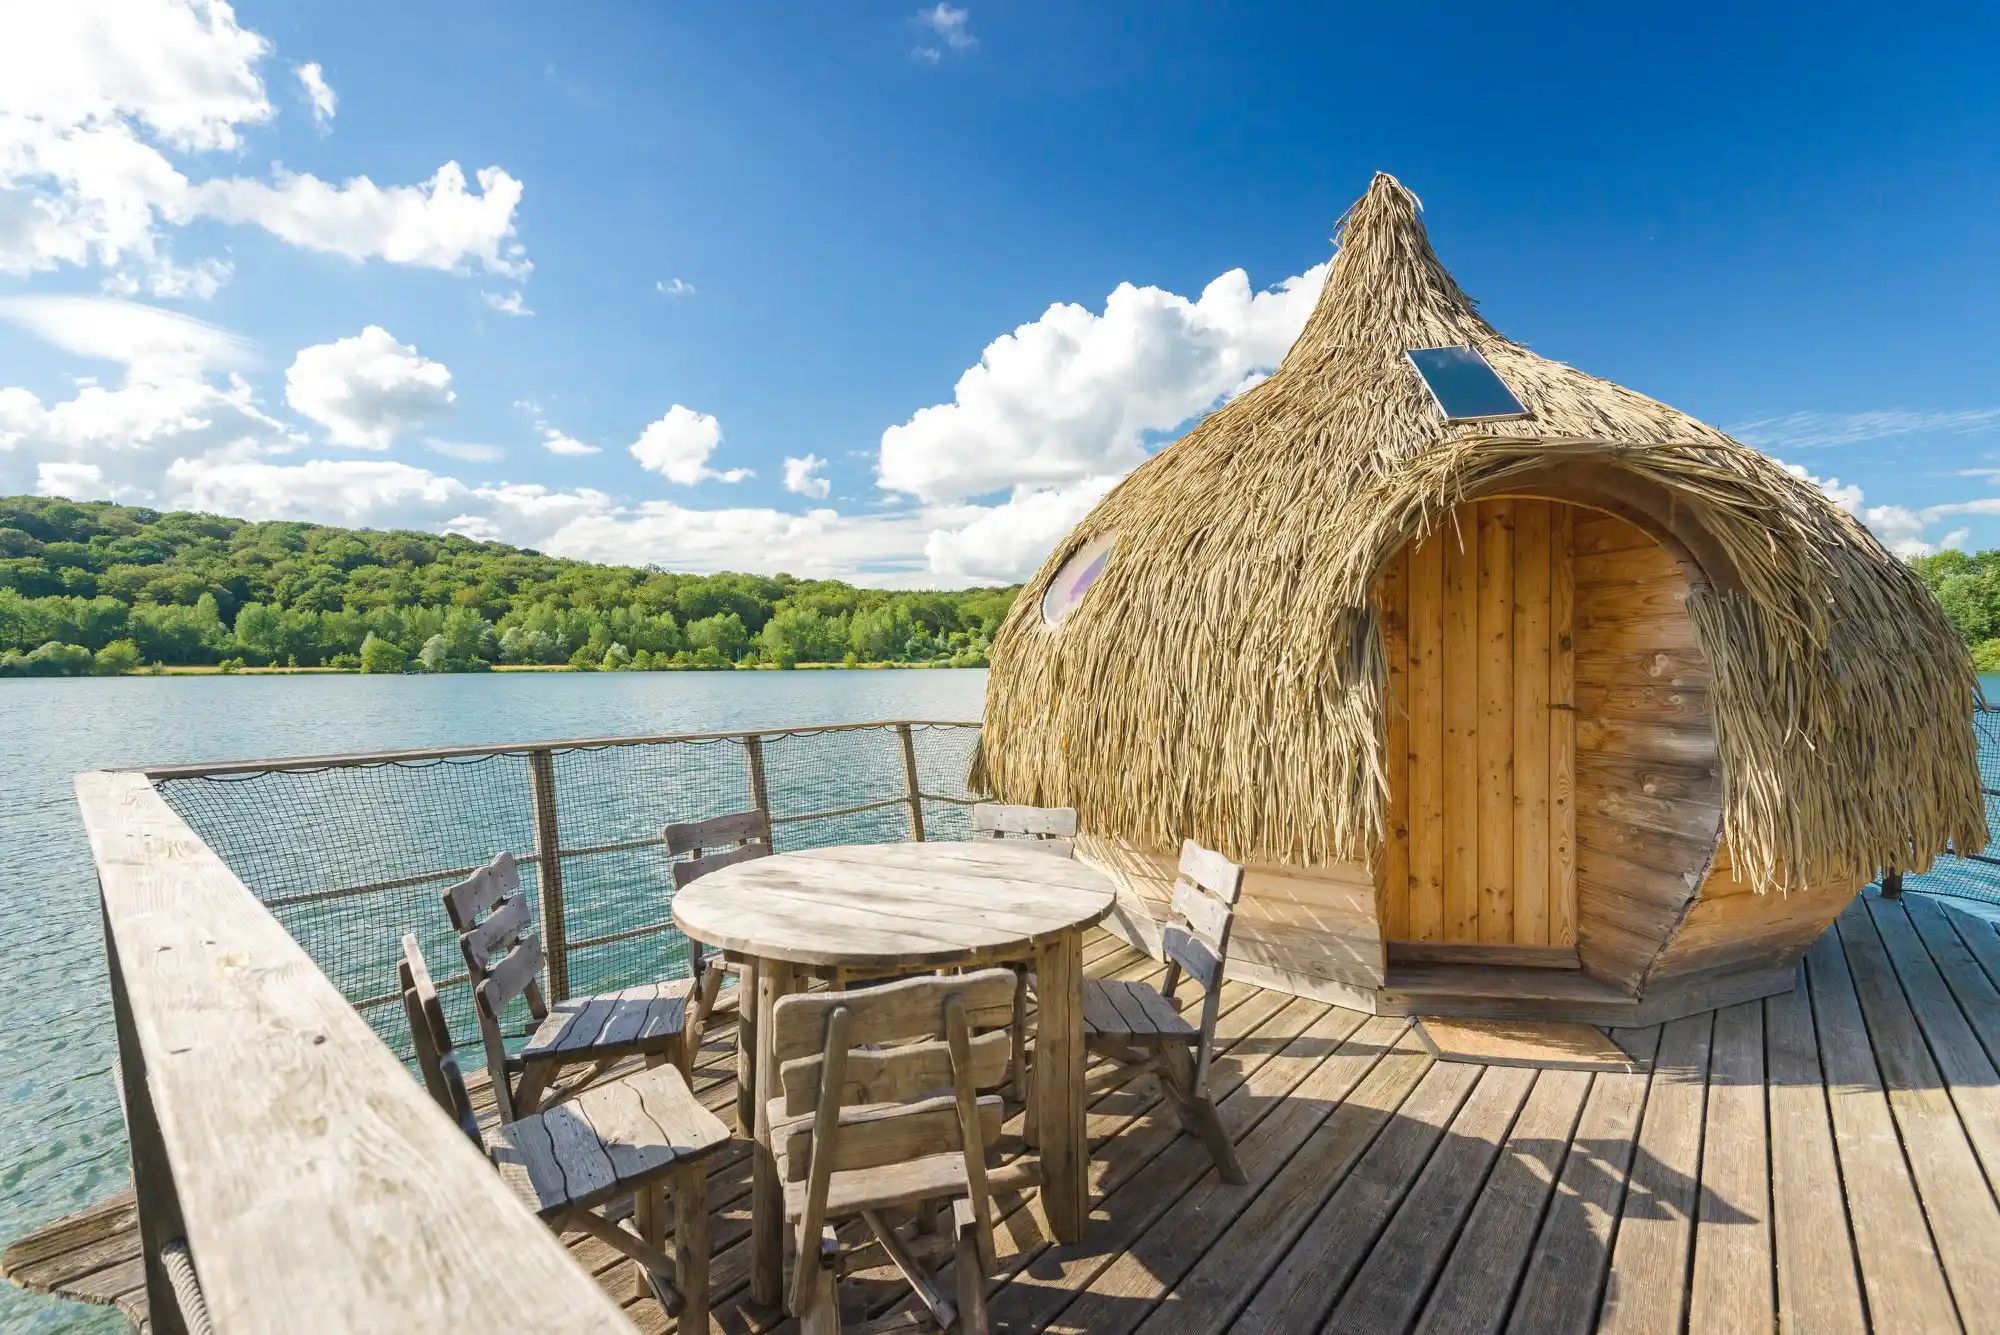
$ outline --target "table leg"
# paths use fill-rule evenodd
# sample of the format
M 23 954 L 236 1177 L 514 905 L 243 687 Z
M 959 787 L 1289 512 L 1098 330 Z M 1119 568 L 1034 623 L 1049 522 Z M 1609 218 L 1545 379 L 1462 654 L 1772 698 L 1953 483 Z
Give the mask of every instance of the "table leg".
M 1030 1093 L 1035 1108 L 1042 1173 L 1044 1212 L 1056 1241 L 1066 1243 L 1081 1242 L 1088 1215 L 1088 1155 L 1084 1103 L 1085 1054 L 1082 1006 L 1081 932 L 1068 932 L 1039 949 L 1036 962 L 1038 997 L 1036 1047 Z
M 685 1303 L 677 1328 L 691 1333 L 708 1331 L 710 1298 L 710 1232 L 707 1195 L 707 1163 L 697 1161 L 680 1170 L 675 1192 L 676 1223 L 675 1230 L 677 1284 Z
M 756 961 L 745 959 L 740 964 L 737 997 L 737 1050 L 736 1054 L 737 1092 L 736 1111 L 738 1134 L 747 1137 L 754 1136 L 756 1100 L 757 970 Z
M 775 1032 L 773 1011 L 778 1001 L 794 989 L 794 968 L 784 961 L 759 960 L 757 968 L 756 1012 L 757 1026 L 755 1054 L 756 1084 L 754 1118 L 757 1146 L 754 1159 L 752 1210 L 753 1251 L 750 1290 L 752 1301 L 767 1306 L 779 1306 L 783 1291 L 784 1198 L 771 1145 L 767 1094 L 780 1086 L 772 1038 Z

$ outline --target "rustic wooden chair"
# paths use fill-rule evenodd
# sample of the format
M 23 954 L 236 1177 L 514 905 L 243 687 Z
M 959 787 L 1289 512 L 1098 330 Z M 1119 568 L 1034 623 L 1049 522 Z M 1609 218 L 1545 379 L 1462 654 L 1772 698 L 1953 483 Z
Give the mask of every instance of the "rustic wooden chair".
M 688 1015 L 696 987 L 692 979 L 640 985 L 613 993 L 565 999 L 553 1006 L 545 1003 L 538 980 L 544 956 L 538 935 L 528 928 L 528 910 L 512 854 L 500 853 L 487 865 L 443 892 L 443 905 L 457 933 L 473 989 L 487 1065 L 502 1120 L 511 1121 L 577 1094 L 624 1057 L 643 1054 L 651 1064 L 671 1059 L 689 1076 L 696 1043 L 685 1041 Z M 526 1044 L 516 1053 L 508 1053 L 501 1019 L 516 997 L 525 997 L 533 1024 Z M 555 1082 L 564 1066 L 590 1064 L 589 1072 L 565 1085 Z
M 1084 1024 L 1087 1050 L 1112 1063 L 1085 1082 L 1090 1095 L 1118 1087 L 1147 1073 L 1155 1074 L 1189 1130 L 1205 1143 L 1224 1181 L 1240 1184 L 1247 1180 L 1207 1088 L 1220 990 L 1243 868 L 1189 840 L 1184 842 L 1163 942 L 1168 967 L 1162 990 L 1140 982 L 1085 978 L 1083 986 Z M 1204 994 L 1199 1027 L 1188 1024 L 1174 999 L 1183 973 L 1201 986 Z
M 709 1328 L 707 1159 L 730 1141 L 726 1128 L 696 1100 L 679 1068 L 661 1065 L 599 1084 L 552 1110 L 497 1124 L 486 1134 L 478 1125 L 439 998 L 415 936 L 405 936 L 398 971 L 404 1006 L 422 1078 L 432 1096 L 492 1161 L 511 1190 L 558 1234 L 587 1233 L 635 1263 L 634 1296 L 652 1295 L 690 1331 Z M 675 1211 L 675 1258 L 664 1252 L 665 1194 L 672 1192 Z M 631 1197 L 631 1229 L 610 1208 Z
M 994 803 L 977 803 L 971 808 L 975 837 L 1032 841 L 1049 852 L 1072 857 L 1078 830 L 1078 818 L 1075 810 L 1068 808 L 1050 808 Z
M 672 864 L 672 877 L 676 892 L 716 869 L 771 855 L 772 847 L 771 827 L 767 813 L 759 808 L 696 821 L 667 824 L 661 834 L 668 854 L 683 859 Z M 716 1005 L 726 973 L 735 973 L 741 983 L 741 966 L 689 938 L 690 974 L 698 983 L 696 1015 L 692 1028 L 697 1044 Z M 739 987 L 739 1003 L 744 997 Z
M 1003 1115 L 1000 1098 L 978 1092 L 999 1085 L 1008 1069 L 1014 976 L 1008 969 L 990 969 L 962 975 L 921 977 L 849 991 L 797 994 L 778 1001 L 771 1037 L 782 1086 L 770 1099 L 768 1150 L 775 1159 L 797 1250 L 787 1303 L 805 1335 L 839 1335 L 837 1281 L 842 1259 L 833 1221 L 858 1215 L 940 1329 L 986 1335 L 985 1286 L 994 1264 L 986 1151 L 999 1136 Z M 949 1253 L 955 1262 L 956 1298 L 948 1297 L 923 1258 Z M 883 1212 L 917 1207 L 907 1231 L 892 1225 Z M 1008 1190 L 1032 1180 L 1025 1167 L 1008 1169 Z M 936 1228 L 939 1209 L 949 1204 L 949 1235 Z
M 1014 804 L 976 803 L 971 810 L 975 837 L 1023 842 L 1056 856 L 1073 858 L 1078 826 L 1077 812 L 1070 808 L 1046 808 Z M 1020 1101 L 1026 1098 L 1027 1012 L 1033 980 L 1029 961 L 1011 961 L 1017 980 L 1013 1033 L 1014 1049 L 1008 1084 L 1012 1096 Z

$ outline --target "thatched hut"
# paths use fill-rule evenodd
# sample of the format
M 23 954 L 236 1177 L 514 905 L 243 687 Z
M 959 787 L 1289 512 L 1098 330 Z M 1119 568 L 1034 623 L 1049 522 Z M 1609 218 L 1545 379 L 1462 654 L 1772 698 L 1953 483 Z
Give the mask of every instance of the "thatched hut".
M 1797 957 L 1883 865 L 1919 872 L 1945 847 L 1976 851 L 1987 835 L 1969 716 L 1976 688 L 1966 651 L 1914 574 L 1809 482 L 1685 413 L 1531 352 L 1495 332 L 1433 254 L 1412 193 L 1382 174 L 1341 222 L 1336 260 L 1314 313 L 1279 369 L 1136 470 L 1095 508 L 1030 580 L 996 641 L 985 715 L 982 778 L 1004 801 L 1077 807 L 1085 835 L 1079 852 L 1116 873 L 1127 933 L 1156 940 L 1179 840 L 1189 836 L 1249 864 L 1232 970 L 1249 981 L 1378 1011 L 1543 1016 L 1636 1023 L 1789 989 Z M 1425 349 L 1477 352 L 1523 411 L 1509 420 L 1452 420 L 1410 352 Z

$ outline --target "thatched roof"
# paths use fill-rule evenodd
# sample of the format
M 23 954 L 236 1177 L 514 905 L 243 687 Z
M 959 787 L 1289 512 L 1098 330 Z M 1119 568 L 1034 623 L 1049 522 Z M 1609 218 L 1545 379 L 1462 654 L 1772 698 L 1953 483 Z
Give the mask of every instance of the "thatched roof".
M 1372 859 L 1383 837 L 1386 662 L 1369 590 L 1385 563 L 1474 494 L 1571 482 L 1662 497 L 1710 582 L 1691 593 L 1688 611 L 1714 675 L 1712 702 L 1726 782 L 1725 826 L 1738 868 L 1763 888 L 1805 885 L 1890 864 L 1921 871 L 1938 850 L 1981 848 L 1986 834 L 1970 717 L 1975 685 L 1966 651 L 1915 574 L 1811 484 L 1708 425 L 1637 393 L 1536 355 L 1494 331 L 1435 257 L 1411 192 L 1381 174 L 1341 222 L 1336 258 L 1315 311 L 1275 375 L 1216 411 L 1118 485 L 1057 548 L 1025 589 L 996 640 L 986 708 L 983 776 L 1006 801 L 1078 807 L 1086 829 L 1164 847 L 1188 836 L 1247 860 L 1298 863 Z M 1405 356 L 1406 348 L 1473 345 L 1534 414 L 1524 421 L 1447 426 Z M 1040 596 L 1071 553 L 1103 532 L 1117 533 L 1109 569 L 1058 631 L 1043 627 Z

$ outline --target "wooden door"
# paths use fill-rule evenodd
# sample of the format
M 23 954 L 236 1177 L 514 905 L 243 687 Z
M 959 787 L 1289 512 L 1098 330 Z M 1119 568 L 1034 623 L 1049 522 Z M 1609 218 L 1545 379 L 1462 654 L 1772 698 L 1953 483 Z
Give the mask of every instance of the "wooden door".
M 1381 580 L 1380 595 L 1391 684 L 1388 706 L 1389 832 L 1376 874 L 1383 933 L 1388 942 L 1508 948 L 1490 954 L 1524 963 L 1575 963 L 1576 926 L 1574 778 L 1573 506 L 1541 500 L 1494 499 L 1462 505 L 1438 532 L 1398 556 Z M 1404 958 L 1450 958 L 1454 952 L 1407 950 Z

